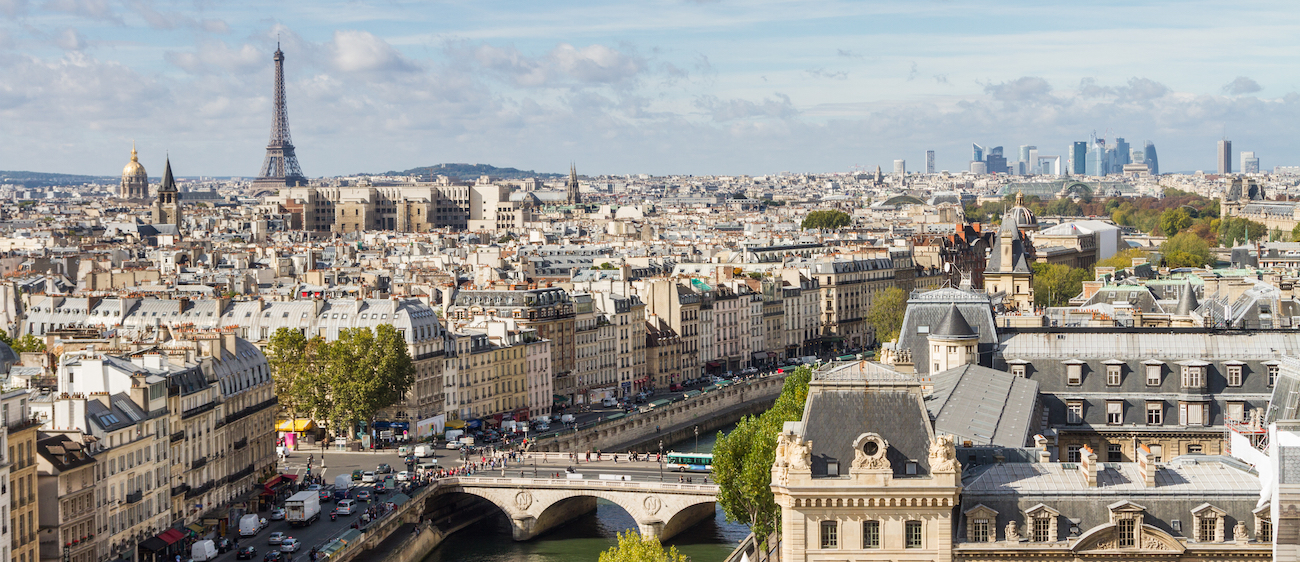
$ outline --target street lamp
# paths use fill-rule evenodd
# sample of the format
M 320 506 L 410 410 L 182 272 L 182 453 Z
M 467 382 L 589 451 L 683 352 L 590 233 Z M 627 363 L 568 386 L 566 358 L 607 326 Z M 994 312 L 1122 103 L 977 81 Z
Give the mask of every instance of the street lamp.
M 661 438 L 659 441 L 659 455 L 658 459 L 659 463 L 659 468 L 661 480 L 661 483 L 664 482 L 663 469 L 663 443 Z
M 699 452 L 698 448 L 699 430 L 699 429 L 697 424 L 694 428 L 695 440 L 695 445 L 694 452 L 697 453 Z

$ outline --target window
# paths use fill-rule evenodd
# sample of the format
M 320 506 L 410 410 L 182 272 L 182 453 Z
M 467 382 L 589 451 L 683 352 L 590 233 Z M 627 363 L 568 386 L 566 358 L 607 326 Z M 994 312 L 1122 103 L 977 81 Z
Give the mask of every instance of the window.
M 1227 372 L 1228 386 L 1237 387 L 1242 385 L 1242 366 L 1238 365 L 1229 365 L 1227 368 Z
M 1209 516 L 1203 516 L 1198 518 L 1198 542 L 1210 542 L 1216 540 L 1218 519 L 1217 517 Z
M 1268 386 L 1273 387 L 1275 383 L 1278 374 L 1279 368 L 1277 365 L 1268 365 Z
M 863 548 L 880 548 L 880 525 L 879 521 L 863 521 Z
M 1163 416 L 1164 402 L 1146 402 L 1146 414 L 1147 424 L 1157 426 L 1163 424 Z
M 1123 402 L 1116 401 L 1112 401 L 1106 403 L 1107 413 L 1107 425 L 1122 425 L 1123 421 Z
M 1025 365 L 1013 365 L 1011 368 L 1011 374 L 1016 377 L 1021 377 L 1022 379 L 1025 375 Z
M 1051 535 L 1051 528 L 1052 518 L 1041 516 L 1032 518 L 1033 529 L 1032 527 L 1032 540 L 1035 542 L 1050 542 L 1055 539 Z
M 1264 518 L 1260 518 L 1256 524 L 1257 534 L 1256 539 L 1261 542 L 1272 542 L 1273 538 L 1271 519 Z
M 1146 384 L 1149 386 L 1159 386 L 1161 383 L 1161 376 L 1162 366 L 1157 364 L 1155 365 L 1147 365 L 1146 370 Z
M 1187 447 L 1187 454 L 1201 454 L 1203 451 L 1202 445 L 1198 444 L 1189 444 Z
M 1136 520 L 1127 518 L 1121 519 L 1117 522 L 1118 536 L 1118 546 L 1122 548 L 1127 547 L 1134 547 L 1136 544 Z
M 1107 365 L 1107 386 L 1119 386 L 1121 383 L 1121 365 Z
M 1206 405 L 1201 403 L 1179 403 L 1179 412 L 1180 416 L 1179 425 L 1190 426 L 1200 426 L 1205 425 L 1205 413 Z
M 980 518 L 976 519 L 972 519 L 968 530 L 967 539 L 970 542 L 991 542 L 989 535 L 989 529 L 990 527 L 988 518 Z
M 1228 419 L 1239 422 L 1244 421 L 1244 403 L 1240 402 L 1228 402 L 1226 406 L 1225 415 Z
M 1204 379 L 1203 376 L 1203 367 L 1197 366 L 1182 366 L 1182 384 L 1183 388 L 1202 388 Z
M 1083 401 L 1071 401 L 1067 403 L 1067 424 L 1080 424 L 1083 420 Z
M 1162 446 L 1154 444 L 1148 444 L 1147 446 L 1151 453 L 1151 460 L 1155 462 L 1162 462 Z
M 1122 447 L 1118 444 L 1108 444 L 1108 453 L 1107 462 L 1123 462 Z
M 823 521 L 820 523 L 821 539 L 821 548 L 825 549 L 838 548 L 837 529 L 837 521 Z
M 1067 365 L 1067 384 L 1072 385 L 1080 385 L 1081 381 L 1082 365 L 1078 364 Z
M 905 528 L 905 548 L 922 548 L 922 523 L 919 521 L 907 521 Z
M 1081 445 L 1069 445 L 1067 448 L 1067 462 L 1077 463 L 1080 462 L 1081 456 Z

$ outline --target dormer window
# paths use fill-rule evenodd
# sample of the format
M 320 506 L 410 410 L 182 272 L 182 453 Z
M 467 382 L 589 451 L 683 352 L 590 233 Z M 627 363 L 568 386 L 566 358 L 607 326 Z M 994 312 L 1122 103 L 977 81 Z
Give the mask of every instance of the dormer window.
M 1226 512 L 1206 503 L 1205 503 L 1192 510 L 1195 521 L 1193 541 L 1202 542 L 1223 542 L 1225 532 L 1223 519 Z
M 996 542 L 996 528 L 997 512 L 981 504 L 965 512 L 967 520 L 966 535 L 967 542 L 977 543 Z
M 1111 513 L 1111 521 L 1115 524 L 1117 547 L 1122 548 L 1133 548 L 1142 543 L 1141 530 L 1141 524 L 1146 508 L 1128 501 L 1120 501 L 1108 506 Z
M 1029 538 L 1034 542 L 1057 542 L 1058 532 L 1057 521 L 1059 517 L 1059 512 L 1043 504 L 1038 504 L 1025 511 L 1030 534 Z

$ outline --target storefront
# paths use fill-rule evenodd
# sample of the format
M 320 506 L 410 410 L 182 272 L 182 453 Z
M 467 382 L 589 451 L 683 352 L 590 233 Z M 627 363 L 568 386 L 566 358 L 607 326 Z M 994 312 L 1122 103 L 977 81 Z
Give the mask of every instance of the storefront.
M 298 475 L 291 474 L 277 474 L 260 485 L 260 491 L 258 497 L 259 502 L 258 510 L 263 511 L 269 509 L 279 500 L 288 497 L 292 492 Z
M 184 558 L 189 558 L 189 552 L 183 552 L 185 533 L 176 529 L 167 529 L 166 531 L 142 541 L 138 548 L 138 561 L 143 562 L 170 562 L 179 554 Z
M 278 433 L 278 445 L 283 446 L 289 451 L 297 450 L 300 443 L 304 441 L 310 442 L 314 440 L 310 434 L 316 432 L 317 427 L 312 420 L 306 419 L 296 419 L 292 420 L 286 420 L 277 424 L 276 429 Z

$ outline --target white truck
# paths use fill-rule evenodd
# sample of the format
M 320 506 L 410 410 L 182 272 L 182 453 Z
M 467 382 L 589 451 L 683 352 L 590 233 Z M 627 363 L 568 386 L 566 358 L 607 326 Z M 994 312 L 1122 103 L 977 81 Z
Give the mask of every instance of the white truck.
M 296 493 L 285 502 L 286 520 L 292 528 L 310 525 L 319 519 L 320 513 L 319 493 L 309 490 Z
M 261 518 L 255 514 L 246 514 L 239 519 L 239 532 L 241 537 L 251 537 L 256 535 L 262 530 L 263 526 Z
M 205 562 L 216 558 L 218 553 L 213 540 L 203 540 L 195 542 L 192 546 L 191 559 L 195 562 Z
M 433 447 L 429 445 L 425 444 L 420 444 L 415 447 L 413 453 L 416 458 L 424 458 L 433 456 Z

